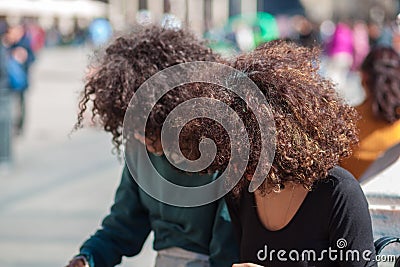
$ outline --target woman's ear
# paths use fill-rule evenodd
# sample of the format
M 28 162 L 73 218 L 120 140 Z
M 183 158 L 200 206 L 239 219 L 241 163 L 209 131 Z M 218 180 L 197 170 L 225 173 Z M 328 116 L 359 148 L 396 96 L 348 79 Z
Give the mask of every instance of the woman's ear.
M 368 74 L 364 72 L 366 71 L 361 71 L 360 73 L 361 79 L 361 84 L 366 92 L 368 89 L 367 87 L 368 83 Z
M 370 96 L 369 91 L 368 85 L 369 83 L 369 77 L 367 73 L 362 71 L 360 72 L 361 80 L 361 84 L 363 88 L 367 98 L 368 98 L 369 94 Z

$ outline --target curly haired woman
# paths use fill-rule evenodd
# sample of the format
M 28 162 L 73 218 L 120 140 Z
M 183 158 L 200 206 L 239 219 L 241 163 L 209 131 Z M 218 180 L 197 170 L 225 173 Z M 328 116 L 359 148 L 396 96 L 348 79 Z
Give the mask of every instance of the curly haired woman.
M 389 47 L 375 47 L 368 55 L 365 59 L 361 67 L 362 81 L 367 96 L 365 102 L 356 108 L 362 117 L 358 124 L 360 131 L 360 142 L 358 146 L 354 148 L 353 156 L 343 161 L 341 165 L 352 173 L 356 178 L 360 178 L 369 166 L 386 150 L 400 142 L 400 57 L 394 49 Z
M 356 126 L 357 112 L 337 97 L 333 83 L 318 75 L 318 51 L 299 47 L 293 44 L 280 41 L 274 41 L 261 46 L 251 53 L 240 56 L 231 63 L 233 67 L 246 73 L 261 90 L 270 104 L 276 125 L 276 150 L 271 169 L 262 186 L 253 193 L 248 192 L 248 188 L 254 169 L 248 167 L 247 174 L 226 199 L 240 246 L 240 261 L 244 263 L 233 266 L 373 266 L 374 251 L 371 221 L 366 200 L 357 181 L 349 172 L 337 166 L 341 158 L 348 157 L 351 153 L 351 146 L 358 142 Z
M 137 184 L 126 166 L 122 174 L 122 178 L 110 214 L 106 216 L 102 223 L 102 227 L 81 246 L 79 255 L 70 260 L 69 267 L 83 266 L 87 264 L 91 267 L 113 266 L 119 264 L 123 256 L 133 256 L 139 253 L 150 231 L 154 231 L 154 248 L 158 253 L 155 266 L 171 267 L 182 266 L 206 266 L 227 267 L 237 260 L 238 251 L 225 201 L 221 199 L 206 205 L 189 208 L 177 207 L 161 203 L 145 193 Z M 89 103 L 93 103 L 92 116 L 98 118 L 105 131 L 110 132 L 113 136 L 113 141 L 118 151 L 123 141 L 122 134 L 124 116 L 133 95 L 144 82 L 158 72 L 176 64 L 195 61 L 216 61 L 220 58 L 193 35 L 185 30 L 165 29 L 156 26 L 152 26 L 118 38 L 107 48 L 92 68 L 96 71 L 87 78 L 80 106 L 77 128 L 82 125 L 83 117 Z M 162 172 L 164 177 L 173 181 L 186 181 L 189 183 L 210 182 L 216 177 L 212 170 L 202 173 L 190 175 L 176 170 L 163 155 L 160 139 L 162 122 L 176 105 L 202 92 L 194 87 L 182 87 L 167 93 L 153 108 L 145 133 L 136 132 L 135 137 L 146 145 L 148 153 L 158 171 Z M 184 141 L 195 139 L 189 130 L 181 135 Z M 151 174 L 139 169 L 135 174 L 147 178 Z M 149 95 L 141 104 L 145 105 L 151 102 L 153 95 Z

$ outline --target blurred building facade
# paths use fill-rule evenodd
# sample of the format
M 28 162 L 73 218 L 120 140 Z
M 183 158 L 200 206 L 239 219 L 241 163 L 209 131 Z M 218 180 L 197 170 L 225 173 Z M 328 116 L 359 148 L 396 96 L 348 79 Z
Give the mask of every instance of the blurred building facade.
M 153 21 L 159 21 L 164 13 L 172 13 L 198 33 L 202 33 L 213 27 L 218 27 L 225 23 L 230 16 L 243 13 L 251 13 L 259 11 L 267 12 L 276 15 L 280 14 L 289 15 L 305 15 L 316 22 L 321 22 L 327 19 L 339 20 L 344 19 L 359 19 L 368 20 L 371 15 L 371 8 L 374 8 L 381 12 L 385 12 L 385 16 L 392 17 L 399 11 L 399 4 L 397 0 L 295 0 L 276 1 L 264 0 L 108 0 L 109 6 L 109 18 L 116 29 L 122 29 L 135 23 L 136 15 L 138 10 L 148 10 L 151 14 Z
M 92 0 L 0 0 L 0 19 L 7 21 L 9 25 L 16 25 L 22 23 L 34 23 L 40 25 L 45 31 L 56 29 L 64 35 L 68 35 L 73 32 L 78 28 L 82 29 L 87 28 L 90 22 L 95 18 L 104 17 L 108 17 L 109 7 L 108 3 Z
M 399 0 L 286 0 L 282 1 L 260 0 L 103 0 L 99 1 L 93 0 L 0 0 L 0 16 L 6 17 L 10 23 L 18 21 L 23 17 L 28 17 L 37 19 L 43 27 L 47 28 L 56 23 L 61 27 L 70 28 L 77 23 L 82 25 L 95 18 L 102 17 L 109 18 L 113 26 L 117 31 L 126 29 L 137 23 L 137 15 L 139 10 L 146 10 L 153 22 L 160 22 L 165 13 L 172 14 L 199 34 L 203 33 L 212 28 L 222 26 L 228 18 L 234 15 L 261 11 L 270 13 L 274 15 L 282 14 L 290 16 L 295 15 L 305 15 L 314 21 L 318 23 L 328 19 L 338 20 L 345 19 L 359 19 L 368 20 L 371 16 L 380 19 L 384 17 L 394 17 L 399 10 Z
M 42 21 L 57 19 L 71 18 L 88 19 L 92 19 L 98 17 L 103 17 L 107 16 L 108 8 L 108 4 L 103 2 L 90 0 L 0 0 L 0 16 L 7 17 L 10 22 L 12 23 L 24 17 L 37 18 Z
M 249 13 L 254 13 L 258 11 L 265 11 L 273 14 L 279 11 L 286 14 L 293 14 L 304 13 L 303 4 L 298 0 L 275 1 L 265 0 L 109 0 L 109 16 L 112 23 L 117 29 L 122 29 L 135 23 L 136 15 L 139 10 L 146 10 L 150 11 L 153 21 L 160 21 L 164 13 L 171 13 L 178 17 L 183 22 L 194 30 L 195 32 L 202 33 L 212 28 L 223 25 L 229 17 L 240 14 Z
M 139 10 L 149 10 L 153 22 L 157 22 L 161 21 L 163 14 L 168 13 L 174 14 L 178 19 L 193 29 L 196 33 L 201 33 L 215 26 L 224 24 L 229 16 L 229 4 L 230 0 L 109 0 L 109 17 L 111 22 L 118 31 L 136 23 L 136 15 Z M 248 2 L 257 2 L 252 0 L 251 0 Z M 253 9 L 256 10 L 256 4 Z M 249 11 L 253 11 L 251 8 Z
M 399 11 L 399 1 L 397 0 L 323 0 L 300 0 L 306 8 L 306 13 L 309 18 L 319 22 L 326 19 L 341 20 L 371 20 L 372 13 L 376 10 L 380 10 L 379 13 L 385 13 L 386 19 L 394 17 Z

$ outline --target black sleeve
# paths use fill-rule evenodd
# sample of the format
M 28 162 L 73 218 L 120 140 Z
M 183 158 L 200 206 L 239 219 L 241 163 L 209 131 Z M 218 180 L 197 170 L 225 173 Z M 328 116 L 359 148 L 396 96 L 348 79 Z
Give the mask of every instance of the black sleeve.
M 233 263 L 239 260 L 238 246 L 235 242 L 234 230 L 232 225 L 232 221 L 229 214 L 225 199 L 218 200 L 218 207 L 213 227 L 213 234 L 210 243 L 209 247 L 210 253 L 210 267 L 231 267 Z
M 340 262 L 340 266 L 376 266 L 373 239 L 371 219 L 368 208 L 368 203 L 358 182 L 349 172 L 341 168 L 337 168 L 332 174 L 335 183 L 331 201 L 331 212 L 329 224 L 329 240 L 331 249 L 343 250 L 343 258 L 338 253 L 338 262 Z

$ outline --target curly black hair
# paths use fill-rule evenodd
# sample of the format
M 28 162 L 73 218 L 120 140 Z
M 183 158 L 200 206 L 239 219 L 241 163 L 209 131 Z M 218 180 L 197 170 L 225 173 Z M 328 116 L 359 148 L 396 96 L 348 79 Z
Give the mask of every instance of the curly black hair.
M 366 88 L 372 97 L 372 109 L 376 117 L 383 119 L 389 123 L 393 123 L 400 119 L 400 56 L 393 48 L 378 46 L 371 50 L 361 65 L 361 70 L 366 76 Z

